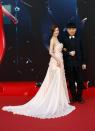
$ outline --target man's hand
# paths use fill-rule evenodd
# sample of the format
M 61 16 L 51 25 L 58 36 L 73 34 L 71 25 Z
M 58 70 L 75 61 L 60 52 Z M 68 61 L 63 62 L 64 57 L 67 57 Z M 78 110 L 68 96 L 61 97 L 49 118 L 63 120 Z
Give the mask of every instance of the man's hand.
M 74 51 L 72 51 L 68 53 L 72 56 L 75 56 L 76 52 Z
M 87 69 L 86 68 L 86 64 L 83 64 L 82 67 L 83 70 Z

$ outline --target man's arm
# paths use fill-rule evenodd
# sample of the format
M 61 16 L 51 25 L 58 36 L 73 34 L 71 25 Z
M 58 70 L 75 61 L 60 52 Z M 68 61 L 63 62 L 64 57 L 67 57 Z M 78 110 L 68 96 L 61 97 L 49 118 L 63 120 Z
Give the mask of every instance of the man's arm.
M 81 39 L 80 42 L 80 46 L 81 54 L 82 64 L 82 68 L 83 70 L 86 69 L 86 53 L 84 49 L 85 49 L 84 44 Z
M 64 55 L 68 55 L 73 57 L 74 55 L 75 57 L 76 51 L 74 50 L 70 50 L 69 46 L 68 48 L 69 44 L 68 46 L 67 43 L 65 39 L 64 38 L 63 43 L 64 47 L 63 48 Z

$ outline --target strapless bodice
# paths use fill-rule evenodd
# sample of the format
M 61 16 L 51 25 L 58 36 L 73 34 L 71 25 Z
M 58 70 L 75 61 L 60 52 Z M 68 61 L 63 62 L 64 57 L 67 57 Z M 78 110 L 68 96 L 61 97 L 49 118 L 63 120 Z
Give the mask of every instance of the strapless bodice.
M 54 49 L 54 53 L 62 53 L 63 45 L 62 43 L 58 42 L 57 41 L 55 48 Z

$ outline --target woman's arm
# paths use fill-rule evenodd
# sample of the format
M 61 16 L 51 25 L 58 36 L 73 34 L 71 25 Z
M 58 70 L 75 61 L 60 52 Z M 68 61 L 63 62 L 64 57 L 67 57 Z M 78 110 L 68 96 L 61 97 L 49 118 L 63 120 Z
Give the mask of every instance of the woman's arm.
M 51 39 L 50 44 L 49 53 L 58 63 L 59 61 L 57 57 L 56 57 L 54 53 L 54 49 L 55 43 L 53 39 Z
M 12 20 L 14 24 L 17 24 L 18 22 L 17 18 L 14 17 L 9 11 L 4 8 L 4 6 L 2 6 L 2 10 L 3 14 L 7 16 Z

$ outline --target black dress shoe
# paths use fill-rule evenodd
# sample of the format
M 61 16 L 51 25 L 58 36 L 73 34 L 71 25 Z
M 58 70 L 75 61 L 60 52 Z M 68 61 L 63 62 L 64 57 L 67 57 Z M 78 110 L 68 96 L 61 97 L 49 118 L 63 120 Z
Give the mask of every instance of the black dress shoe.
M 74 98 L 71 98 L 70 101 L 71 104 L 76 102 L 78 101 Z
M 86 89 L 88 88 L 84 85 L 83 86 L 83 90 Z
M 76 100 L 81 104 L 85 103 L 85 100 L 83 98 L 80 98 Z

